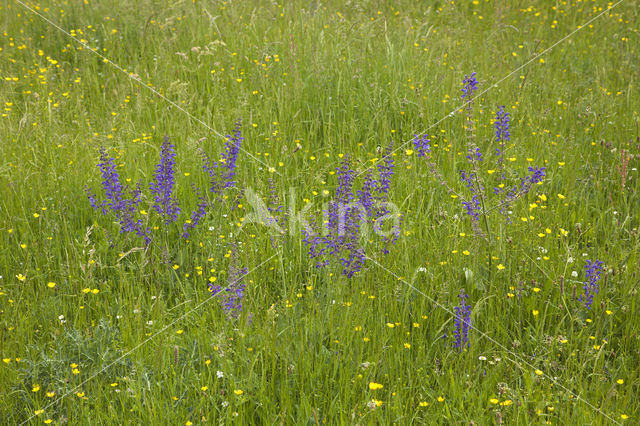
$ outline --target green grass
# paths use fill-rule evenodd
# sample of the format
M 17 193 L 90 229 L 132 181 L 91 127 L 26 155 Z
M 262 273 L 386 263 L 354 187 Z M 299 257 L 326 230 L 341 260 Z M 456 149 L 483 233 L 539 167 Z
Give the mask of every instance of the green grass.
M 536 1 L 522 9 L 507 2 L 293 2 L 47 2 L 26 4 L 72 35 L 76 41 L 16 1 L 0 4 L 0 147 L 0 384 L 0 423 L 147 424 L 273 423 L 593 424 L 638 423 L 640 397 L 638 283 L 640 270 L 638 220 L 640 8 L 637 1 L 625 0 L 537 58 L 538 54 L 607 9 L 607 1 L 562 2 Z M 199 200 L 191 185 L 207 188 L 199 149 L 216 157 L 238 118 L 243 118 L 243 148 L 238 161 L 238 186 L 268 198 L 270 177 L 283 205 L 318 211 L 337 186 L 336 167 L 348 155 L 359 173 L 365 172 L 391 141 L 397 149 L 391 197 L 403 215 L 402 234 L 387 256 L 371 251 L 364 269 L 349 281 L 335 265 L 316 270 L 298 231 L 276 238 L 260 223 L 240 226 L 253 207 L 234 189 L 186 240 L 180 237 L 182 224 Z M 546 179 L 511 207 L 513 223 L 507 226 L 497 210 L 488 216 L 489 235 L 476 235 L 458 200 L 451 197 L 407 141 L 425 130 L 431 136 L 432 158 L 448 185 L 465 195 L 458 171 L 466 165 L 467 133 L 460 109 L 461 81 L 475 70 L 485 93 L 474 102 L 475 135 L 488 163 L 497 146 L 492 121 L 500 104 L 511 113 L 511 139 L 506 155 L 510 176 L 522 176 L 528 166 L 546 166 Z M 98 191 L 102 181 L 97 166 L 101 146 L 115 158 L 122 179 L 150 181 L 165 133 L 177 147 L 177 192 L 184 214 L 172 228 L 153 218 L 150 199 L 142 203 L 151 224 L 161 226 L 148 249 L 135 235 L 122 235 L 111 218 L 92 211 L 84 185 Z M 243 314 L 230 321 L 206 289 L 210 278 L 224 285 L 233 258 L 249 270 Z M 463 287 L 473 307 L 469 349 L 460 352 L 452 348 L 453 308 Z M 607 264 L 591 311 L 580 304 L 586 258 Z M 488 185 L 496 178 L 487 168 L 481 172 Z M 108 62 L 81 46 L 79 39 L 98 51 Z M 237 194 L 243 207 L 229 210 Z M 239 248 L 237 256 L 229 255 L 232 242 Z M 384 385 L 371 391 L 370 382 Z

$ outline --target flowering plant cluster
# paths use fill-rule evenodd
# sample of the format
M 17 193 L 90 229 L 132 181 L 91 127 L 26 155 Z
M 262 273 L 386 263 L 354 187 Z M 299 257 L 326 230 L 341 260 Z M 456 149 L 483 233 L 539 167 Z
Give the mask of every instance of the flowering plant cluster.
M 103 176 L 102 186 L 105 194 L 105 200 L 98 203 L 97 196 L 87 186 L 86 190 L 89 200 L 94 209 L 106 214 L 112 213 L 120 224 L 122 233 L 133 232 L 144 239 L 147 246 L 151 241 L 151 228 L 144 225 L 142 218 L 146 213 L 139 210 L 140 205 L 145 197 L 142 190 L 142 184 L 138 184 L 136 189 L 130 190 L 121 184 L 119 175 L 113 158 L 109 157 L 103 148 L 98 166 Z M 169 142 L 169 138 L 165 136 L 161 149 L 160 160 L 155 169 L 152 180 L 148 185 L 153 203 L 150 209 L 161 217 L 163 224 L 167 226 L 177 221 L 182 211 L 176 196 L 176 183 L 175 146 Z M 236 165 L 243 138 L 241 134 L 241 122 L 238 121 L 232 137 L 228 134 L 224 152 L 220 154 L 220 161 L 213 161 L 203 152 L 204 163 L 203 167 L 210 179 L 210 191 L 220 199 L 226 190 L 235 186 Z M 206 215 L 211 204 L 207 196 L 194 186 L 193 190 L 197 195 L 199 201 L 182 226 L 182 235 L 186 240 L 192 231 Z M 147 215 L 147 220 L 151 220 Z
M 147 246 L 153 241 L 151 229 L 167 228 L 179 220 L 182 210 L 176 197 L 176 160 L 175 146 L 169 142 L 169 138 L 165 136 L 160 151 L 160 159 L 156 167 L 151 181 L 148 186 L 150 195 L 146 197 L 143 191 L 144 186 L 140 182 L 135 189 L 130 189 L 122 184 L 113 158 L 109 157 L 105 149 L 101 149 L 99 166 L 102 176 L 102 187 L 104 191 L 104 201 L 98 201 L 97 195 L 85 187 L 91 206 L 105 215 L 110 214 L 114 216 L 120 225 L 121 233 L 133 232 L 144 239 Z M 210 191 L 218 201 L 223 199 L 224 191 L 236 186 L 236 164 L 242 141 L 240 122 L 238 121 L 233 136 L 228 135 L 224 151 L 217 162 L 210 161 L 208 156 L 204 155 L 205 163 L 203 167 L 210 179 Z M 226 288 L 210 285 L 210 291 L 215 295 L 220 294 L 221 304 L 229 317 L 237 317 L 241 310 L 245 287 L 243 279 L 247 272 L 246 268 L 241 269 L 234 266 L 230 269 L 229 284 Z M 198 199 L 198 203 L 181 225 L 181 235 L 186 240 L 194 228 L 199 225 L 210 209 L 212 203 L 207 196 L 194 185 L 193 190 Z M 143 210 L 141 204 L 147 200 L 150 204 L 149 213 Z M 152 228 L 146 225 L 150 222 L 157 226 Z M 156 215 L 160 220 L 154 221 Z
M 498 146 L 495 151 L 495 170 L 489 172 L 493 174 L 497 169 L 496 180 L 493 186 L 493 195 L 500 197 L 495 208 L 488 208 L 489 195 L 486 190 L 479 172 L 481 165 L 486 164 L 486 159 L 481 150 L 475 143 L 471 119 L 473 94 L 478 88 L 478 82 L 474 72 L 463 80 L 462 100 L 468 99 L 466 128 L 469 132 L 469 139 L 466 158 L 470 168 L 462 168 L 459 172 L 461 181 L 469 192 L 467 197 L 461 196 L 461 203 L 463 210 L 471 219 L 477 232 L 480 232 L 479 222 L 482 217 L 497 208 L 504 217 L 507 223 L 511 222 L 507 207 L 514 201 L 528 193 L 533 185 L 542 182 L 546 176 L 544 167 L 528 167 L 528 173 L 516 179 L 508 186 L 505 168 L 504 156 L 507 149 L 507 143 L 511 141 L 510 124 L 510 114 L 506 112 L 504 106 L 499 107 L 494 120 L 495 135 Z M 485 220 L 485 224 L 488 232 L 488 225 Z
M 97 165 L 101 172 L 103 178 L 102 183 L 105 194 L 105 199 L 101 202 L 97 202 L 97 195 L 90 190 L 89 186 L 85 187 L 89 201 L 94 210 L 100 210 L 103 215 L 112 214 L 116 219 L 120 225 L 121 233 L 135 232 L 138 236 L 143 238 L 148 245 L 151 241 L 150 236 L 150 229 L 145 227 L 142 221 L 139 217 L 138 208 L 141 202 L 142 190 L 140 184 L 133 190 L 122 185 L 114 160 L 108 156 L 105 150 L 101 148 L 100 153 L 100 163 Z
M 388 208 L 388 201 L 391 179 L 394 173 L 394 161 L 389 147 L 382 162 L 377 167 L 378 175 L 376 179 L 371 171 L 367 174 L 360 190 L 354 190 L 356 172 L 352 169 L 350 159 L 345 159 L 337 169 L 338 183 L 334 198 L 329 204 L 325 213 L 326 219 L 322 227 L 322 232 L 318 231 L 319 226 L 313 226 L 313 230 L 303 230 L 305 243 L 309 248 L 309 254 L 312 259 L 316 259 L 316 267 L 320 268 L 329 264 L 333 256 L 342 266 L 342 274 L 350 279 L 362 269 L 367 255 L 361 241 L 362 235 L 367 233 L 369 225 L 381 237 L 383 253 L 387 254 L 389 245 L 395 243 L 400 233 L 399 220 L 395 221 L 392 229 L 389 233 L 382 232 L 382 221 L 392 215 Z

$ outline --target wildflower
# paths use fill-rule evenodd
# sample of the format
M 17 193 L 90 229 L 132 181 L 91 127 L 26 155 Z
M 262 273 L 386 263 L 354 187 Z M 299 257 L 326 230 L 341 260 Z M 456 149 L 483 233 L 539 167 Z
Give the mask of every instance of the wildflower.
M 151 240 L 149 236 L 149 228 L 145 229 L 142 224 L 142 220 L 134 221 L 134 215 L 141 201 L 141 195 L 142 191 L 139 185 L 134 191 L 127 191 L 125 187 L 120 183 L 120 178 L 112 158 L 108 157 L 105 150 L 101 149 L 100 162 L 98 166 L 102 173 L 103 180 L 102 184 L 106 198 L 102 203 L 98 204 L 96 196 L 88 187 L 85 188 L 91 205 L 95 211 L 99 209 L 106 215 L 109 211 L 115 215 L 121 226 L 121 232 L 134 232 L 139 236 L 145 239 L 145 243 L 149 244 Z
M 156 167 L 153 179 L 149 186 L 155 201 L 153 207 L 165 220 L 166 224 L 174 222 L 177 218 L 181 210 L 178 205 L 176 200 L 173 195 L 173 191 L 175 184 L 175 158 L 174 145 L 170 144 L 168 136 L 165 136 L 164 141 L 161 147 L 161 156 L 160 161 Z
M 242 121 L 238 119 L 233 135 L 226 135 L 227 140 L 225 143 L 225 152 L 220 155 L 220 164 L 210 161 L 208 156 L 203 153 L 204 165 L 203 167 L 210 177 L 210 191 L 221 196 L 225 189 L 235 186 L 236 163 L 238 155 L 240 151 L 242 142 L 245 138 L 241 136 L 241 129 Z
M 415 135 L 413 142 L 416 150 L 418 153 L 418 157 L 424 157 L 431 152 L 430 145 L 430 141 L 425 133 L 422 137 Z
M 498 150 L 498 154 L 501 154 L 504 150 L 504 141 L 510 141 L 510 134 L 509 129 L 510 117 L 509 113 L 504 111 L 504 106 L 501 106 L 498 111 L 496 115 L 495 122 L 494 126 L 496 130 L 496 136 L 497 140 L 500 144 L 500 148 Z
M 384 385 L 373 382 L 370 382 L 369 385 L 369 389 L 371 390 L 375 390 L 382 389 Z
M 383 401 L 372 399 L 367 405 L 369 409 L 373 409 L 372 410 L 383 405 Z
M 593 302 L 593 296 L 599 292 L 599 286 L 598 282 L 603 269 L 603 262 L 596 260 L 593 262 L 586 260 L 586 280 L 583 286 L 584 294 L 580 296 L 580 301 L 583 302 L 586 308 L 590 309 Z
M 198 195 L 199 202 L 195 209 L 192 211 L 191 215 L 190 220 L 186 221 L 183 226 L 183 232 L 182 236 L 186 239 L 190 236 L 189 230 L 195 228 L 199 224 L 201 220 L 206 214 L 207 208 L 209 204 L 207 200 L 193 184 L 193 189 Z
M 475 76 L 477 72 L 473 72 L 470 76 L 465 75 L 463 82 L 463 86 L 462 91 L 463 93 L 461 99 L 463 100 L 467 98 L 472 98 L 473 94 L 478 88 L 478 82 Z
M 229 318 L 237 318 L 242 309 L 242 300 L 244 296 L 245 286 L 243 280 L 247 273 L 247 268 L 238 269 L 235 264 L 235 250 L 231 253 L 234 257 L 229 267 L 228 282 L 227 287 L 223 289 L 220 285 L 213 285 L 213 283 L 208 284 L 212 297 L 214 297 L 221 293 L 219 303 L 225 310 Z
M 462 203 L 466 213 L 471 216 L 473 220 L 478 221 L 480 218 L 480 212 L 481 210 L 480 205 L 480 201 L 477 195 L 474 195 L 470 201 L 463 201 Z
M 455 314 L 454 325 L 455 329 L 454 332 L 455 340 L 454 347 L 461 351 L 465 346 L 469 347 L 468 334 L 469 329 L 471 326 L 471 306 L 466 304 L 466 301 L 468 297 L 462 289 L 459 295 L 460 305 L 454 308 L 456 315 Z
M 483 157 L 481 152 L 479 148 L 475 147 L 476 148 L 471 148 L 468 150 L 468 154 L 466 157 L 469 162 L 475 162 L 473 161 L 481 162 L 483 161 Z
M 234 394 L 238 395 L 242 395 L 244 393 L 243 390 L 237 389 L 235 389 L 234 392 Z

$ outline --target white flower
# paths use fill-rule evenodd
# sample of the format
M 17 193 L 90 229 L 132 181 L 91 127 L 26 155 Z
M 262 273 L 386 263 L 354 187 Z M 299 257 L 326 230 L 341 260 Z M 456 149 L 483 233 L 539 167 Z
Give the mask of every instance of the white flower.
M 572 264 L 574 260 L 573 257 L 569 257 L 567 260 L 567 263 L 571 264 L 571 262 Z
M 578 272 L 576 271 L 572 271 L 571 275 L 573 278 L 577 278 L 578 276 Z
M 479 357 L 478 359 L 482 361 L 486 361 L 488 359 L 484 356 L 479 356 Z
M 223 401 L 222 403 L 222 407 L 226 407 L 225 408 L 229 405 L 228 401 Z
M 146 324 L 149 326 L 153 325 L 153 321 L 152 320 L 148 320 Z
M 217 371 L 216 374 L 217 378 L 222 378 L 224 377 L 224 373 L 221 371 Z

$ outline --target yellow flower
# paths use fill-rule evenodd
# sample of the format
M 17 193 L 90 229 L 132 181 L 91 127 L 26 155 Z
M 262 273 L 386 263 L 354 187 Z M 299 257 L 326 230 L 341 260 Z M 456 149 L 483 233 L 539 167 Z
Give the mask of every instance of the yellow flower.
M 405 349 L 409 349 L 411 348 L 411 344 L 407 343 L 404 343 L 404 347 Z
M 370 382 L 369 385 L 369 389 L 371 390 L 375 390 L 382 389 L 384 385 L 373 382 Z
M 38 409 L 40 410 L 37 410 L 33 413 L 37 416 L 43 413 L 45 411 L 42 409 Z
M 44 420 L 45 425 L 46 424 L 48 424 L 52 423 L 52 419 L 48 419 Z
M 173 266 L 174 271 L 175 270 L 179 269 L 179 265 L 175 264 Z
M 183 332 L 183 330 L 181 329 L 179 330 L 177 330 L 176 333 L 178 334 L 182 334 Z
M 32 392 L 34 392 L 34 393 L 39 391 L 40 389 L 40 385 L 38 384 L 36 384 L 32 386 Z
M 498 270 L 502 270 L 505 269 L 504 265 L 500 264 L 498 264 L 497 267 Z
M 513 404 L 513 401 L 511 400 L 506 400 L 502 402 L 500 402 L 501 407 L 502 406 L 508 406 Z
M 55 392 L 53 391 L 49 392 L 47 392 L 46 395 L 48 398 L 51 398 L 55 396 Z
M 622 383 L 623 385 L 624 381 L 623 379 L 619 379 L 618 378 L 617 383 L 621 385 Z
M 79 398 L 83 398 L 85 395 L 85 393 L 83 392 L 79 392 L 76 394 Z
M 464 254 L 466 256 L 467 256 L 471 253 L 467 250 L 465 250 L 461 253 Z
M 535 317 L 536 316 L 539 314 L 539 311 L 537 310 L 533 310 L 532 313 Z
M 203 392 L 208 390 L 208 387 L 206 386 L 202 386 L 201 388 L 201 392 L 202 390 Z
M 490 403 L 494 404 L 498 404 L 499 400 L 494 398 L 492 398 L 491 400 L 490 398 Z
M 628 419 L 629 416 L 625 414 L 621 414 L 620 417 L 623 421 L 624 420 Z
M 234 389 L 234 394 L 238 395 L 242 395 L 244 393 L 243 390 L 237 389 L 235 391 Z
M 16 277 L 19 281 L 23 282 L 27 279 L 26 278 L 24 275 L 20 274 L 17 274 L 19 275 L 16 275 Z
M 445 398 L 441 396 L 440 396 L 437 398 L 438 402 L 444 402 Z
M 558 193 L 557 195 L 559 199 L 565 199 L 566 197 L 562 194 Z
M 543 372 L 541 370 L 537 369 L 535 371 L 536 376 L 537 375 L 543 375 Z
M 419 406 L 422 407 L 427 407 L 429 405 L 428 402 L 424 401 L 420 401 L 422 402 L 419 402 Z
M 56 285 L 56 283 L 54 282 L 48 282 L 47 286 L 50 288 L 54 288 Z
M 192 424 L 192 422 L 188 420 L 187 420 L 185 424 L 187 426 L 191 426 Z

